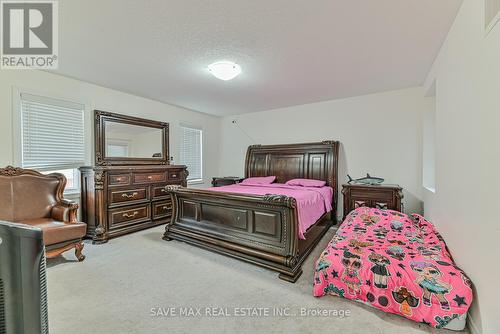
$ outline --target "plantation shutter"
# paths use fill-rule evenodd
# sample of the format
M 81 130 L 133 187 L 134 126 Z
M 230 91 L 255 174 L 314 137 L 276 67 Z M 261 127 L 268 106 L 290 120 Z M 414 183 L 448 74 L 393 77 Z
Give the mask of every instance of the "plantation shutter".
M 190 181 L 198 180 L 202 180 L 202 130 L 184 126 L 181 126 L 181 132 L 180 163 L 187 166 L 187 169 L 189 173 L 187 180 Z
M 84 139 L 84 105 L 70 102 L 22 93 L 21 97 L 22 155 L 22 167 L 43 170 L 51 170 L 75 168 L 84 164 L 85 160 Z

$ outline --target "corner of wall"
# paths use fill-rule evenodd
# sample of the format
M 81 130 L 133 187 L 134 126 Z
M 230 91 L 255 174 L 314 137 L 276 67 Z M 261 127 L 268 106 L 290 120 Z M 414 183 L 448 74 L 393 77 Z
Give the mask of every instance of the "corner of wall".
M 467 321 L 467 326 L 470 332 L 470 334 L 482 334 L 482 330 L 477 326 L 476 322 L 473 317 L 472 318 L 470 311 L 467 316 L 468 322 Z

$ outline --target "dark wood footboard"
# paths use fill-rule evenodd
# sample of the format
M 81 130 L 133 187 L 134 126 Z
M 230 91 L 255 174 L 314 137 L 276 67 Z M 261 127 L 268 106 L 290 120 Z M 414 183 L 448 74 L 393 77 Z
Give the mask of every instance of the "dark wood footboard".
M 301 267 L 304 260 L 335 220 L 337 204 L 337 166 L 339 143 L 335 141 L 324 141 L 316 143 L 274 145 L 253 145 L 248 148 L 245 165 L 245 177 L 268 176 L 275 176 L 278 184 L 295 178 L 322 180 L 333 189 L 332 200 L 333 213 L 327 213 L 306 232 L 304 240 L 298 238 L 297 204 L 295 198 L 279 195 L 260 196 L 218 192 L 172 186 L 167 186 L 166 190 L 171 194 L 173 207 L 172 220 L 166 227 L 164 240 L 180 240 L 280 272 L 280 278 L 294 283 L 302 273 Z
M 165 227 L 164 240 L 176 239 L 262 266 L 280 272 L 280 278 L 294 283 L 302 272 L 301 265 L 307 256 L 331 225 L 330 214 L 326 214 L 306 232 L 306 240 L 299 240 L 296 202 L 294 198 L 278 195 L 255 196 L 217 192 L 173 186 L 167 186 L 166 190 L 172 195 L 173 210 L 172 221 Z

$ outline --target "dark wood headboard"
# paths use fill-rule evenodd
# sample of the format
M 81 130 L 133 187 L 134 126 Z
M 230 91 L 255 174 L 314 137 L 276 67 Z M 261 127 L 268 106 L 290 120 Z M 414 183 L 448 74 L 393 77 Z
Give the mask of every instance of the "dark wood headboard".
M 324 180 L 334 191 L 334 200 L 335 208 L 337 202 L 338 160 L 339 142 L 335 141 L 322 141 L 324 142 L 297 144 L 269 145 L 254 145 L 249 147 L 247 151 L 245 166 L 245 177 L 266 176 L 276 176 L 279 183 L 284 183 L 291 179 L 298 178 Z

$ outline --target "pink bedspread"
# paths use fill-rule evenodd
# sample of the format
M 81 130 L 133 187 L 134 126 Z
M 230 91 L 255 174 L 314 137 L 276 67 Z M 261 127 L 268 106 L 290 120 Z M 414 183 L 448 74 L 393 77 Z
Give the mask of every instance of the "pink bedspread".
M 223 192 L 244 194 L 257 195 L 264 195 L 268 194 L 285 195 L 296 199 L 297 203 L 297 209 L 299 224 L 299 239 L 305 239 L 304 234 L 310 226 L 312 226 L 324 213 L 332 210 L 332 203 L 333 189 L 327 186 L 323 187 L 313 187 L 293 186 L 277 183 L 256 186 L 252 185 L 237 184 L 226 186 L 209 188 L 209 190 Z
M 316 263 L 314 296 L 322 296 L 328 294 L 365 302 L 386 312 L 398 314 L 418 322 L 424 323 L 437 328 L 443 328 L 451 321 L 466 313 L 470 306 L 473 297 L 470 281 L 463 271 L 454 264 L 443 240 L 432 224 L 416 213 L 410 216 L 395 211 L 366 208 L 358 208 L 350 213 Z

